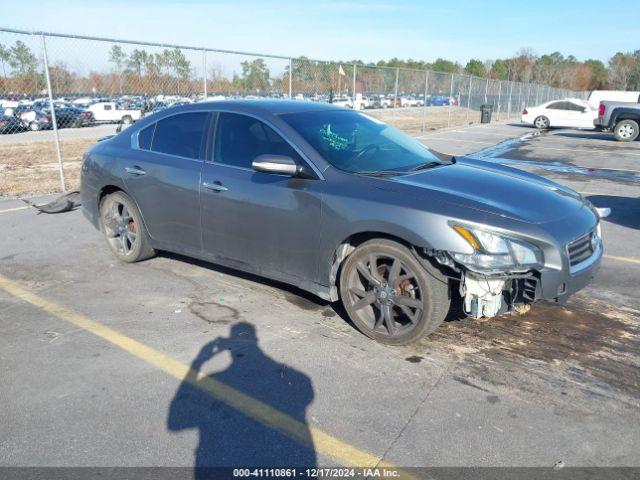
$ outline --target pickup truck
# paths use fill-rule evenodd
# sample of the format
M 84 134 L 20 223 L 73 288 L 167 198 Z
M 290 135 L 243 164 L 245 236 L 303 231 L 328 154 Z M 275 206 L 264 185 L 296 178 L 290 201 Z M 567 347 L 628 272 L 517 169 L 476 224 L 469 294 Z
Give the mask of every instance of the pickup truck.
M 596 129 L 613 132 L 616 140 L 628 142 L 634 141 L 640 135 L 640 103 L 634 102 L 625 102 L 601 101 L 598 110 L 598 116 L 593 122 Z
M 120 122 L 126 125 L 130 124 L 138 120 L 142 117 L 142 111 L 138 109 L 120 109 L 115 102 L 99 102 L 91 105 L 87 109 L 93 113 L 96 122 L 110 123 L 115 122 Z

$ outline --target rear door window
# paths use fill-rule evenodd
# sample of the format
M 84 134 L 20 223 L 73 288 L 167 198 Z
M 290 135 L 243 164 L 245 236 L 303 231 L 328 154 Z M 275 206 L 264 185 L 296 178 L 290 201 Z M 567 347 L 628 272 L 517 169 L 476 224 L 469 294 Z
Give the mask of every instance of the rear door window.
M 569 102 L 565 102 L 559 101 L 561 102 L 555 102 L 547 106 L 547 109 L 562 110 L 571 110 L 571 103 Z
M 201 159 L 201 149 L 208 117 L 208 113 L 204 112 L 190 112 L 171 116 L 157 122 L 155 128 L 153 135 L 151 150 L 156 152 L 183 157 L 194 159 Z

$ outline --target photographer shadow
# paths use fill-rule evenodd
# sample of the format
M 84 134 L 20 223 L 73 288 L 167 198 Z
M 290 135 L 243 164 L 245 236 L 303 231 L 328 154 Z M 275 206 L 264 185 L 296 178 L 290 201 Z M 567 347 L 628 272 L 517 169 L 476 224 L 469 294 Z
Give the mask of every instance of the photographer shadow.
M 191 365 L 191 369 L 181 383 L 170 405 L 167 424 L 169 430 L 199 429 L 199 441 L 195 454 L 195 478 L 214 478 L 216 472 L 211 467 L 315 467 L 316 456 L 311 435 L 305 420 L 307 407 L 312 402 L 314 395 L 311 379 L 304 374 L 272 359 L 259 346 L 254 326 L 246 321 L 232 325 L 229 337 L 219 337 L 203 346 Z M 201 373 L 204 364 L 216 355 L 227 351 L 231 356 L 231 364 L 224 370 L 206 376 Z M 276 430 L 284 421 L 262 403 L 290 417 L 284 420 L 288 431 L 295 430 L 296 440 Z M 254 419 L 243 412 L 257 412 Z M 228 403 L 235 404 L 239 409 L 232 408 Z M 290 421 L 292 417 L 296 421 L 293 426 Z M 223 402 L 219 397 L 224 397 L 228 402 Z M 273 421 L 273 427 L 265 425 Z

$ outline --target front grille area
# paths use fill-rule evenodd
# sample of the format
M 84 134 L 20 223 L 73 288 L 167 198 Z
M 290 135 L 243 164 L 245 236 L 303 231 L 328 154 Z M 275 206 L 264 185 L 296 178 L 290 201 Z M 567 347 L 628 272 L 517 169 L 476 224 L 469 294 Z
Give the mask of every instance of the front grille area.
M 569 257 L 570 265 L 572 267 L 591 257 L 595 253 L 594 246 L 595 242 L 592 241 L 592 238 L 595 234 L 595 232 L 590 232 L 574 240 L 567 245 L 567 252 Z

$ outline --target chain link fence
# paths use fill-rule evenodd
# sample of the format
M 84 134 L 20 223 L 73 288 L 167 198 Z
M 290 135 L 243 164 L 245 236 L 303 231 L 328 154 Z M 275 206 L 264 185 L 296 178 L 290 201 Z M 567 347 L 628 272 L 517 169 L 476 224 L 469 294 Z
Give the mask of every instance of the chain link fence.
M 0 28 L 0 196 L 15 196 L 77 188 L 82 154 L 101 137 L 115 133 L 117 124 L 134 122 L 146 115 L 180 103 L 241 98 L 290 98 L 303 101 L 326 102 L 359 110 L 410 133 L 479 122 L 481 105 L 492 104 L 495 121 L 516 120 L 524 107 L 566 97 L 586 98 L 586 92 L 577 92 L 545 86 L 423 70 L 363 65 L 174 45 L 5 29 Z

